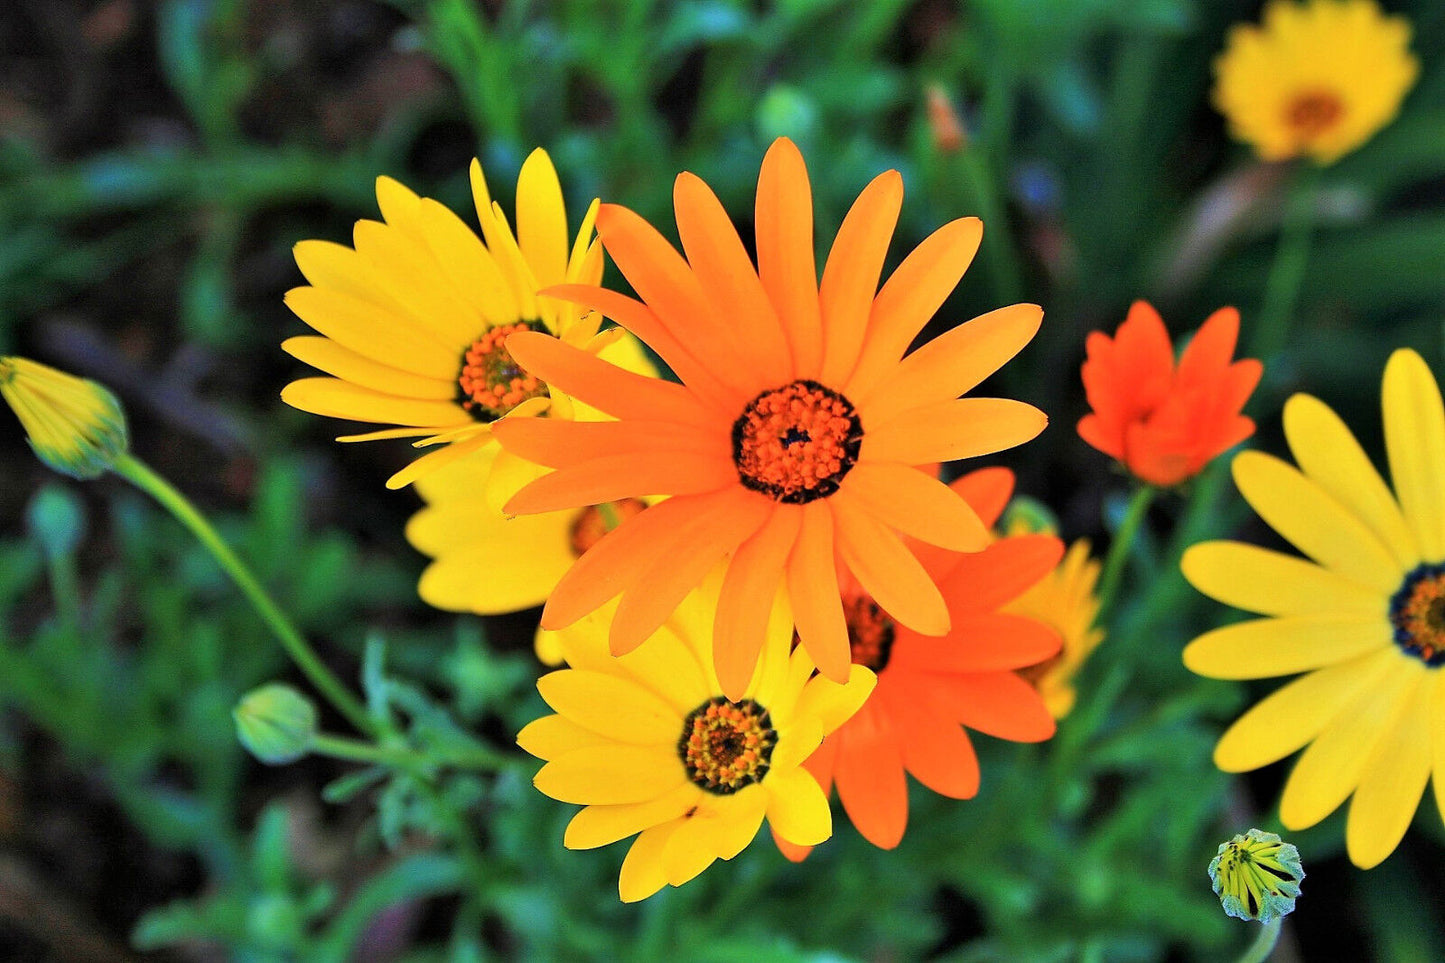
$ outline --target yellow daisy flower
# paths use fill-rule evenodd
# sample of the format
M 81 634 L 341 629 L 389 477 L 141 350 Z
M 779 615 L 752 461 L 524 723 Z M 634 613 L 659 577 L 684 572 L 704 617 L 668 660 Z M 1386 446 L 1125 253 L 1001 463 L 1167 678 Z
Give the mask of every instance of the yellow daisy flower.
M 290 338 L 281 346 L 296 358 L 333 376 L 298 379 L 282 390 L 283 401 L 314 414 L 396 426 L 367 434 L 342 436 L 340 442 L 419 436 L 416 447 L 445 446 L 416 460 L 386 482 L 396 489 L 435 469 L 491 445 L 491 424 L 508 415 L 536 415 L 553 405 L 569 415 L 567 400 L 519 367 L 504 344 L 514 331 L 541 331 L 594 354 L 617 337 L 616 332 L 599 332 L 601 317 L 569 303 L 536 295 L 539 289 L 564 283 L 599 284 L 603 269 L 602 249 L 591 239 L 598 202 L 592 201 L 570 250 L 562 191 L 549 156 L 539 148 L 524 163 L 518 179 L 516 234 L 490 195 L 480 166 L 474 159 L 469 173 L 483 240 L 438 201 L 418 196 L 391 178 L 379 177 L 376 192 L 384 221 L 359 220 L 354 231 L 354 248 L 321 240 L 302 241 L 295 248 L 296 263 L 311 284 L 288 291 L 286 305 L 321 335 Z
M 1304 673 L 1253 707 L 1224 734 L 1213 757 L 1223 771 L 1242 772 L 1269 764 L 1307 746 L 1287 780 L 1280 804 L 1280 820 L 1290 830 L 1309 828 L 1352 797 L 1346 828 L 1347 851 L 1357 867 L 1372 868 L 1392 853 L 1411 821 L 1433 769 L 1437 803 L 1445 810 L 1445 647 L 1445 441 L 1445 410 L 1435 378 L 1417 353 L 1403 348 L 1392 355 L 1385 369 L 1382 393 L 1385 441 L 1394 487 L 1393 495 L 1349 430 L 1332 410 L 1310 395 L 1295 395 L 1283 408 L 1286 436 L 1299 468 L 1261 452 L 1243 451 L 1232 464 L 1240 492 L 1263 519 L 1313 561 L 1241 543 L 1221 541 L 1195 545 L 1182 558 L 1184 576 L 1200 591 L 1230 605 L 1267 616 L 1213 630 L 1194 640 L 1184 651 L 1185 664 L 1200 675 L 1225 679 L 1253 679 Z
M 1091 547 L 1089 540 L 1081 539 L 1074 542 L 1054 570 L 1000 611 L 1035 619 L 1056 630 L 1063 640 L 1059 654 L 1042 663 L 1018 671 L 1036 686 L 1050 713 L 1056 720 L 1064 718 L 1071 710 L 1077 698 L 1072 679 L 1104 637 L 1104 629 L 1093 626 L 1100 606 L 1095 590 L 1102 563 L 1090 557 Z
M 520 747 L 547 761 L 533 780 L 540 791 L 556 799 L 585 806 L 569 823 L 563 842 L 570 849 L 592 849 L 638 834 L 621 867 L 618 892 L 625 903 L 645 899 L 666 885 L 682 886 L 718 859 L 732 859 L 755 837 L 765 817 L 776 834 L 799 846 L 817 845 L 832 834 L 827 797 L 801 763 L 866 701 L 877 680 L 871 671 L 855 664 L 844 686 L 817 675 L 804 647 L 792 649 L 792 618 L 782 603 L 773 607 L 757 669 L 739 700 L 726 699 L 713 668 L 713 627 L 721 574 L 686 598 L 664 625 L 642 645 L 620 658 L 609 655 L 607 636 L 616 602 L 553 634 L 570 667 L 540 678 L 538 692 L 557 713 L 532 722 L 517 736 Z
M 1265 8 L 1262 26 L 1241 23 L 1231 29 L 1225 50 L 1215 61 L 1214 105 L 1225 117 L 1233 136 L 1252 145 L 1264 160 L 1281 160 L 1307 155 L 1326 165 L 1360 146 L 1395 117 L 1405 95 L 1416 80 L 1419 64 L 1408 48 L 1412 27 L 1403 17 L 1385 16 L 1373 0 L 1272 0 Z
M 79 479 L 93 479 L 106 472 L 128 449 L 128 437 L 124 413 L 114 396 L 101 385 L 28 359 L 17 357 L 0 357 L 0 395 L 16 414 L 37 457 L 52 470 Z

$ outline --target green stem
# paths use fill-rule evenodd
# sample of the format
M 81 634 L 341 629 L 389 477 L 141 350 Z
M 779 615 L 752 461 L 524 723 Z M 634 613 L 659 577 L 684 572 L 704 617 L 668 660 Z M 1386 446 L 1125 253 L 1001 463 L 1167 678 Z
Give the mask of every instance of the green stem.
M 252 573 L 209 523 L 175 487 L 133 456 L 125 453 L 114 463 L 114 470 L 163 506 L 195 536 L 236 583 L 295 663 L 313 684 L 358 731 L 375 735 L 376 726 L 360 702 L 323 663 Z
M 347 738 L 320 733 L 312 737 L 310 749 L 318 754 L 353 762 L 383 765 L 402 770 L 419 777 L 424 773 L 424 756 L 408 748 L 389 747 Z
M 73 553 L 65 552 L 52 555 L 47 553 L 48 569 L 52 592 L 54 596 L 61 625 L 70 635 L 78 636 L 82 626 L 82 608 L 78 577 Z
M 1273 951 L 1280 936 L 1283 916 L 1276 916 L 1260 927 L 1260 931 L 1255 940 L 1238 959 L 1237 963 L 1264 963 Z
M 1104 563 L 1098 591 L 1099 605 L 1096 624 L 1104 623 L 1113 604 L 1130 550 L 1158 489 L 1151 485 L 1141 484 L 1135 491 L 1130 501 L 1124 518 L 1112 541 Z
M 1307 266 L 1321 169 L 1313 163 L 1305 162 L 1305 166 L 1296 175 L 1288 190 L 1278 244 L 1267 279 L 1261 310 L 1250 342 L 1250 355 L 1268 364 L 1284 346 Z

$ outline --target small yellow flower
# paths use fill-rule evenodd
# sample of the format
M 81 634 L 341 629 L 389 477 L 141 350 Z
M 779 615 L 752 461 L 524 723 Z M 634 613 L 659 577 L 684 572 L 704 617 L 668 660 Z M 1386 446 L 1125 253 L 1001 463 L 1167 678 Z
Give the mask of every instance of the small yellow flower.
M 599 331 L 601 315 L 536 293 L 561 282 L 598 284 L 603 273 L 603 250 L 591 239 L 598 202 L 592 201 L 570 246 L 562 190 L 550 158 L 539 148 L 528 157 L 518 177 L 516 233 L 489 192 L 480 165 L 473 160 L 470 175 L 482 239 L 438 201 L 420 197 L 391 178 L 378 178 L 377 195 L 383 220 L 357 222 L 353 247 L 317 240 L 302 241 L 294 250 L 297 263 L 310 284 L 288 292 L 285 303 L 321 336 L 292 337 L 281 346 L 294 357 L 332 376 L 297 379 L 281 392 L 284 402 L 313 414 L 397 426 L 337 440 L 357 441 L 416 436 L 415 446 L 433 449 L 391 477 L 387 486 L 397 488 L 492 444 L 491 426 L 505 417 L 550 413 L 571 418 L 571 401 L 518 366 L 505 345 L 509 335 L 535 330 L 593 354 L 615 341 L 620 331 Z M 489 496 L 499 505 L 512 492 L 500 489 Z
M 1266 923 L 1292 912 L 1300 892 L 1300 882 L 1305 876 L 1296 846 L 1283 842 L 1278 835 L 1251 828 L 1247 834 L 1237 835 L 1221 846 L 1207 869 L 1215 892 L 1220 897 L 1225 912 L 1232 917 Z
M 1252 145 L 1263 159 L 1274 161 L 1309 155 L 1320 164 L 1329 164 L 1363 144 L 1397 115 L 1402 100 L 1417 78 L 1419 64 L 1408 48 L 1412 27 L 1403 17 L 1385 16 L 1373 0 L 1272 0 L 1265 9 L 1262 26 L 1242 23 L 1231 28 L 1225 51 L 1215 60 L 1214 105 L 1226 118 L 1233 136 Z
M 78 479 L 93 479 L 104 473 L 127 451 L 128 439 L 124 413 L 114 396 L 101 385 L 21 357 L 0 357 L 0 395 L 17 415 L 37 456 L 51 469 Z
M 825 794 L 801 763 L 865 702 L 877 679 L 867 668 L 853 664 L 847 684 L 840 685 L 816 674 L 804 647 L 792 648 L 792 622 L 785 605 L 774 605 L 759 662 L 747 689 L 734 701 L 724 696 L 712 664 L 713 626 L 721 574 L 688 596 L 662 628 L 630 653 L 616 658 L 608 653 L 607 636 L 615 602 L 552 635 L 571 667 L 540 678 L 537 689 L 555 712 L 523 728 L 517 743 L 546 762 L 533 780 L 540 791 L 556 799 L 585 806 L 568 825 L 563 843 L 570 849 L 592 849 L 638 834 L 621 868 L 618 893 L 627 903 L 649 897 L 665 885 L 681 886 L 719 859 L 730 859 L 749 845 L 766 817 L 775 833 L 797 846 L 813 846 L 832 835 L 831 815 Z
M 1104 629 L 1093 626 L 1100 606 L 1095 590 L 1102 564 L 1090 556 L 1090 541 L 1081 539 L 1074 542 L 1051 573 L 1000 611 L 1036 619 L 1056 630 L 1063 640 L 1059 655 L 1039 664 L 1018 671 L 1036 686 L 1055 720 L 1067 717 L 1075 702 L 1074 676 L 1104 637 Z M 1009 534 L 1033 533 L 1056 534 L 1055 527 L 1026 500 L 1016 499 L 1009 509 Z

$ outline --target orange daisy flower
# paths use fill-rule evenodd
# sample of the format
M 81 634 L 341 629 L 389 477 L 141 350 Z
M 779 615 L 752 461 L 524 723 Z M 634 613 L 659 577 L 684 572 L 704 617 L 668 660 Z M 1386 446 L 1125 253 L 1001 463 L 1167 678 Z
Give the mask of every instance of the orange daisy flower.
M 1058 631 L 1036 619 L 1000 611 L 1050 573 L 1063 555 L 1063 543 L 1054 536 L 1033 534 L 1001 538 L 981 553 L 959 554 L 924 548 L 924 563 L 944 594 L 952 620 L 951 632 L 942 638 L 926 637 L 894 622 L 861 587 L 851 582 L 842 589 L 853 663 L 873 669 L 878 681 L 873 694 L 857 713 L 819 746 L 804 763 L 826 793 L 834 786 L 850 819 L 865 839 L 886 850 L 898 845 L 906 829 L 908 810 L 906 771 L 936 793 L 958 799 L 974 797 L 981 783 L 978 761 L 965 727 L 1007 740 L 1033 742 L 1051 737 L 1055 722 L 1040 693 L 1014 671 L 1056 655 L 1061 647 Z M 950 487 L 964 497 L 988 524 L 994 524 L 1011 494 L 1014 478 L 1008 469 L 988 468 L 963 476 Z M 803 859 L 812 849 L 777 839 L 780 848 L 791 860 Z
M 728 560 L 715 629 L 715 660 L 724 692 L 735 698 L 751 676 L 775 586 L 785 586 L 802 643 L 827 677 L 846 681 L 850 663 L 847 629 L 834 566 L 839 561 L 892 617 L 923 634 L 944 635 L 951 624 L 942 595 L 901 535 L 958 551 L 980 551 L 989 541 L 988 529 L 964 500 L 919 465 L 995 452 L 1028 441 L 1047 424 L 1040 410 L 1013 400 L 959 397 L 994 372 L 1033 338 L 1043 313 L 1036 305 L 1011 305 L 964 324 L 904 357 L 908 346 L 953 289 L 978 248 L 982 227 L 975 217 L 950 222 L 924 241 L 878 291 L 878 281 L 902 201 L 902 179 L 896 171 L 883 172 L 861 194 L 841 226 L 819 282 L 815 271 L 811 195 L 803 158 L 790 140 L 778 139 L 762 163 L 756 206 L 758 268 L 754 266 L 719 200 L 697 176 L 683 172 L 674 184 L 675 209 L 686 260 L 651 226 L 627 208 L 603 204 L 596 221 L 603 244 L 642 301 L 591 285 L 561 285 L 546 292 L 597 310 L 645 341 L 681 379 L 681 384 L 633 376 L 556 339 L 524 332 L 510 336 L 506 346 L 528 371 L 619 420 L 588 424 L 516 418 L 494 426 L 497 439 L 520 457 L 557 469 L 521 490 L 506 506 L 507 512 L 535 513 L 642 495 L 672 495 L 613 530 L 572 567 L 547 602 L 542 625 L 565 627 L 620 594 L 609 638 L 613 653 L 626 653 L 648 637 L 719 560 Z
M 1093 411 L 1079 422 L 1078 431 L 1085 442 L 1119 461 L 1138 479 L 1153 485 L 1174 486 L 1195 476 L 1217 455 L 1251 436 L 1255 422 L 1240 413 L 1262 375 L 1262 363 L 1251 358 L 1231 362 L 1238 336 L 1240 318 L 1235 308 L 1221 308 L 1212 314 L 1191 340 L 1176 365 L 1173 344 L 1162 320 L 1151 304 L 1136 300 L 1113 339 L 1101 332 L 1092 332 L 1086 341 L 1087 358 L 1081 370 L 1087 398 Z

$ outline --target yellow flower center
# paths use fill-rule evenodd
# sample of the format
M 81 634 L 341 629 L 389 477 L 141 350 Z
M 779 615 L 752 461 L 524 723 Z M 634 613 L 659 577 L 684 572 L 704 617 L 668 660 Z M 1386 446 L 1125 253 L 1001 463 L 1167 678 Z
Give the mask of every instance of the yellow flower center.
M 514 332 L 536 330 L 532 323 L 520 321 L 491 328 L 475 340 L 464 353 L 458 378 L 458 403 L 478 421 L 489 422 L 498 419 L 526 400 L 547 395 L 545 383 L 524 371 L 513 358 L 505 346 L 506 338 Z
M 1390 618 L 1395 627 L 1394 640 L 1404 651 L 1421 659 L 1426 665 L 1434 667 L 1445 663 L 1445 563 L 1420 565 L 1405 577 L 1401 587 L 1391 599 Z
M 570 527 L 569 534 L 569 544 L 575 556 L 580 557 L 610 531 L 629 519 L 641 513 L 648 505 L 638 498 L 628 498 L 585 508 L 577 514 Z
M 701 788 L 718 795 L 730 795 L 753 783 L 759 782 L 769 770 L 772 751 L 778 739 L 767 710 L 750 698 L 735 703 L 719 695 L 707 701 L 688 714 L 684 721 L 678 751 L 690 779 Z
M 888 664 L 895 635 L 895 622 L 877 604 L 870 596 L 860 593 L 843 599 L 844 611 L 848 632 L 852 662 L 866 667 L 877 673 L 882 671 Z
M 858 459 L 863 433 L 859 418 L 852 404 L 841 395 L 811 380 L 801 380 L 764 392 L 749 403 L 732 427 L 733 455 L 742 485 L 785 503 L 800 504 L 833 494 Z
M 1301 141 L 1309 141 L 1321 136 L 1338 123 L 1344 113 L 1344 105 L 1338 94 L 1330 90 L 1316 89 L 1301 92 L 1288 102 L 1284 111 L 1284 121 L 1296 134 Z

